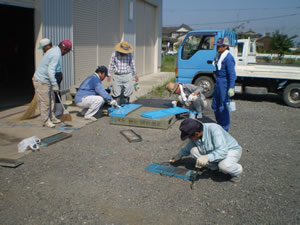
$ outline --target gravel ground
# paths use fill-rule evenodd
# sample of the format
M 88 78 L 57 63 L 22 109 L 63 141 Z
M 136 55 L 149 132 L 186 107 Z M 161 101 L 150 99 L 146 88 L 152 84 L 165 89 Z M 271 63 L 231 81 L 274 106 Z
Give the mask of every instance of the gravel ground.
M 245 167 L 241 182 L 237 184 L 231 183 L 225 175 L 208 176 L 202 177 L 196 182 L 194 190 L 190 190 L 190 181 L 159 175 L 145 171 L 145 167 L 154 162 L 166 161 L 177 152 L 182 144 L 179 137 L 179 120 L 169 130 L 161 130 L 141 128 L 131 128 L 143 137 L 143 141 L 138 143 L 129 143 L 119 132 L 130 127 L 111 125 L 107 116 L 73 133 L 73 137 L 43 149 L 39 152 L 28 154 L 23 158 L 25 162 L 20 168 L 13 169 L 0 167 L 0 224 L 14 224 L 116 224 L 184 224 L 300 224 L 300 179 L 299 175 L 300 125 L 300 110 L 283 105 L 277 96 L 247 97 L 236 97 L 237 111 L 231 114 L 232 122 L 230 132 L 238 141 L 243 148 L 243 153 L 240 163 Z M 213 118 L 213 112 L 209 109 L 204 112 L 207 117 Z M 189 158 L 185 162 L 192 162 Z

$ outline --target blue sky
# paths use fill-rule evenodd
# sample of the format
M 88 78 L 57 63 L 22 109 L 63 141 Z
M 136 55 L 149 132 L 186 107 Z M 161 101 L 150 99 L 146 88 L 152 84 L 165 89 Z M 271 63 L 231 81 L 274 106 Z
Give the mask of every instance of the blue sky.
M 277 30 L 290 36 L 294 35 L 298 35 L 298 38 L 294 40 L 300 43 L 300 0 L 252 0 L 248 1 L 242 0 L 184 0 L 163 0 L 163 26 L 178 26 L 184 23 L 195 29 L 224 29 L 237 27 L 242 24 L 244 28 L 240 30 L 245 31 L 251 29 L 259 33 L 264 34 L 268 32 L 271 33 Z

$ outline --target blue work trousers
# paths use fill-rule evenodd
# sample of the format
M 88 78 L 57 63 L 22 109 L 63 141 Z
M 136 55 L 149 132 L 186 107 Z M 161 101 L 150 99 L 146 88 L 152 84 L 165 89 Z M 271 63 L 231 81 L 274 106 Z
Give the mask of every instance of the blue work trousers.
M 217 123 L 221 126 L 227 131 L 229 130 L 230 120 L 230 114 L 227 108 L 226 103 L 230 103 L 230 100 L 227 93 L 229 88 L 228 82 L 226 78 L 217 78 L 213 96 L 212 104 L 212 108 L 214 112 Z

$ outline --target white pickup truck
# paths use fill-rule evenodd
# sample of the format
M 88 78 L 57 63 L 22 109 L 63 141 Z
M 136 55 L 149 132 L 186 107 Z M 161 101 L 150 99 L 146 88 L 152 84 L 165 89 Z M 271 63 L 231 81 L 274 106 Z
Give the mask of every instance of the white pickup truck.
M 236 72 L 237 76 L 235 92 L 240 93 L 260 94 L 275 93 L 281 95 L 286 104 L 293 107 L 300 107 L 300 66 L 290 66 L 282 65 L 260 64 L 256 63 L 256 45 L 255 41 L 248 39 L 237 40 L 237 33 L 227 30 L 199 30 L 189 32 L 179 47 L 176 63 L 176 82 L 185 83 L 191 83 L 203 87 L 205 96 L 208 97 L 212 95 L 216 79 L 215 70 L 217 69 L 211 64 L 218 51 L 215 46 L 216 40 L 220 37 L 227 37 L 230 41 L 230 51 L 235 58 L 236 62 Z
M 288 105 L 294 107 L 300 107 L 300 67 L 296 66 L 257 64 L 256 61 L 256 45 L 255 40 L 246 39 L 238 40 L 238 47 L 237 60 L 236 71 L 237 75 L 236 88 L 235 88 L 237 93 L 264 94 L 271 93 L 275 93 L 280 94 L 283 98 L 284 102 Z

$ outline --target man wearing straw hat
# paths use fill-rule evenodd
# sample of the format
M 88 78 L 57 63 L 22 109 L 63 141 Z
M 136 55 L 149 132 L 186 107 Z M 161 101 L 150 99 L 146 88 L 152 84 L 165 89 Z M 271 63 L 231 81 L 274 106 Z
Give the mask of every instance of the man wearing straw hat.
M 110 77 L 113 72 L 114 74 L 113 78 L 112 91 L 112 96 L 118 99 L 120 105 L 125 103 L 129 103 L 129 99 L 133 92 L 133 75 L 135 78 L 135 82 L 138 82 L 139 79 L 137 75 L 134 59 L 132 53 L 134 49 L 130 43 L 126 42 L 121 42 L 116 45 L 115 48 L 116 51 L 113 53 L 109 64 L 108 75 L 109 76 L 108 81 L 110 81 Z
M 166 89 L 170 92 L 170 97 L 173 93 L 174 94 L 180 95 L 178 97 L 179 104 L 180 102 L 184 107 L 189 109 L 191 111 L 196 111 L 197 115 L 197 116 L 193 113 L 195 112 L 190 112 L 189 117 L 189 118 L 196 119 L 194 118 L 201 119 L 202 117 L 202 110 L 207 107 L 207 102 L 205 99 L 205 97 L 202 92 L 203 92 L 203 88 L 202 87 L 191 84 L 180 84 L 179 82 L 173 83 L 174 82 L 170 82 L 166 85 Z

